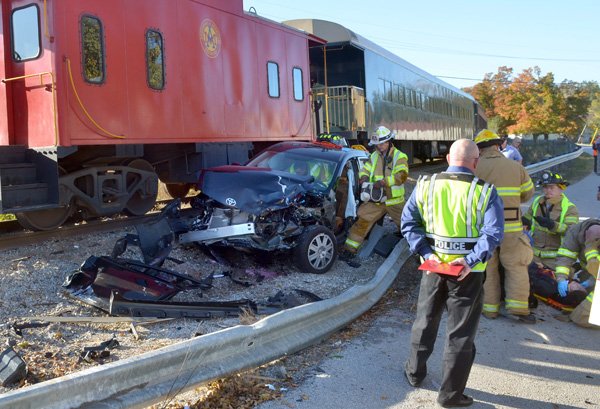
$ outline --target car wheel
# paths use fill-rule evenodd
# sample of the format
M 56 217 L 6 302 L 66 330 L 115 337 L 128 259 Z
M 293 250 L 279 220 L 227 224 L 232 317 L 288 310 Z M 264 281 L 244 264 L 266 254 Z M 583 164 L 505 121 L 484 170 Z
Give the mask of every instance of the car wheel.
M 319 225 L 315 226 L 311 226 L 301 235 L 298 243 L 294 250 L 294 254 L 295 260 L 299 268 L 304 272 L 316 274 L 322 274 L 328 271 L 332 266 L 337 256 L 337 250 L 336 239 L 332 231 L 324 226 Z

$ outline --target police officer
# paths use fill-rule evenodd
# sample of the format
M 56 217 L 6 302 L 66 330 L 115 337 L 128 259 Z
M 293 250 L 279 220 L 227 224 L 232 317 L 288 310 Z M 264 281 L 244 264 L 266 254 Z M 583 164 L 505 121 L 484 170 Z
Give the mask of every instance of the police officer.
M 502 142 L 501 138 L 492 131 L 485 129 L 476 136 L 475 141 L 480 150 L 480 160 L 475 173 L 478 177 L 495 186 L 504 204 L 504 240 L 488 263 L 486 272 L 485 291 L 483 313 L 487 318 L 496 318 L 499 313 L 501 297 L 500 263 L 504 267 L 505 277 L 505 306 L 508 313 L 518 317 L 520 321 L 528 323 L 535 323 L 535 317 L 530 313 L 528 300 L 530 287 L 527 267 L 532 260 L 533 254 L 529 239 L 524 233 L 522 227 L 520 204 L 527 201 L 533 196 L 534 188 L 532 181 L 523 166 L 515 161 L 507 159 L 499 150 L 499 146 Z
M 563 192 L 569 184 L 560 174 L 547 171 L 542 173 L 538 185 L 542 185 L 543 195 L 536 196 L 522 220 L 524 225 L 529 227 L 533 242 L 534 262 L 541 264 L 552 270 L 556 270 L 556 262 L 557 252 L 568 227 L 575 224 L 580 220 L 577 208 L 566 196 Z
M 345 245 L 347 251 L 355 254 L 375 223 L 387 213 L 399 228 L 404 201 L 404 183 L 408 176 L 408 158 L 404 153 L 394 147 L 391 142 L 395 136 L 386 126 L 379 126 L 371 137 L 369 144 L 376 148 L 359 173 L 359 179 L 361 187 L 367 183 L 372 183 L 375 189 L 384 189 L 386 201 L 382 202 L 367 201 L 359 207 L 357 214 L 358 218 L 350 230 Z
M 569 280 L 574 278 L 575 269 L 572 267 L 578 259 L 582 268 L 586 270 L 589 275 L 586 279 L 581 281 L 581 285 L 588 290 L 593 288 L 600 264 L 599 260 L 600 234 L 600 219 L 589 219 L 574 225 L 568 229 L 561 246 L 558 251 L 557 267 L 556 268 L 557 290 L 561 297 L 566 297 L 569 290 Z M 594 291 L 591 291 L 587 296 L 573 311 L 569 316 L 570 320 L 583 327 L 590 327 L 589 319 Z
M 413 253 L 419 254 L 424 259 L 461 265 L 463 269 L 457 278 L 427 272 L 422 275 L 415 322 L 412 327 L 411 346 L 404 373 L 409 383 L 418 388 L 426 375 L 426 363 L 433 350 L 442 314 L 445 308 L 448 314 L 442 381 L 437 400 L 444 407 L 470 406 L 474 400 L 464 392 L 475 354 L 474 340 L 482 310 L 484 272 L 486 263 L 503 238 L 503 208 L 496 189 L 473 174 L 478 161 L 479 152 L 473 140 L 462 139 L 453 143 L 447 158 L 449 166 L 446 172 L 420 178 L 404 209 L 402 216 L 402 231 Z

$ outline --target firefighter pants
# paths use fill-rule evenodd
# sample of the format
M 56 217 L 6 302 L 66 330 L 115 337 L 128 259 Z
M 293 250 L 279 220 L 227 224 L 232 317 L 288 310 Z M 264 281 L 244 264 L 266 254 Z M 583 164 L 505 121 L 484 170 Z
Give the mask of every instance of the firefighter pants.
M 523 232 L 517 233 L 506 233 L 501 244 L 495 251 L 492 257 L 487 263 L 486 278 L 484 285 L 484 300 L 483 313 L 490 318 L 498 316 L 501 300 L 501 284 L 499 268 L 500 264 L 504 267 L 505 277 L 504 283 L 505 291 L 505 306 L 508 313 L 518 315 L 529 315 L 528 299 L 530 291 L 530 286 L 528 272 L 528 266 L 533 258 L 533 252 L 528 238 Z
M 591 310 L 592 300 L 595 292 L 591 292 L 571 313 L 568 317 L 576 324 L 583 327 L 595 327 L 589 323 L 589 319 Z
M 361 205 L 357 212 L 358 219 L 352 226 L 348 234 L 348 237 L 345 243 L 345 246 L 347 250 L 353 253 L 357 252 L 364 240 L 371 230 L 375 223 L 376 223 L 387 214 L 391 217 L 399 229 L 400 227 L 400 221 L 404 203 L 391 206 L 387 206 L 383 203 L 366 202 Z
M 417 314 L 412 328 L 410 349 L 405 368 L 407 377 L 416 382 L 422 381 L 427 373 L 427 361 L 433 351 L 443 311 L 447 309 L 446 339 L 444 348 L 442 378 L 438 401 L 445 402 L 456 400 L 462 397 L 476 353 L 474 340 L 476 335 L 482 310 L 483 296 L 482 288 L 483 282 L 483 273 L 471 272 L 462 282 L 452 278 L 446 278 L 434 273 L 428 274 L 423 273 L 420 285 L 417 307 Z

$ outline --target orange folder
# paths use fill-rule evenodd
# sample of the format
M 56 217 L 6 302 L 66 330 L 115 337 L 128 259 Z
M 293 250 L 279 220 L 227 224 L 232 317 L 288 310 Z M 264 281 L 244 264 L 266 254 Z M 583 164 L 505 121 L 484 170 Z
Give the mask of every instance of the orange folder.
M 447 263 L 439 263 L 433 260 L 427 260 L 417 268 L 420 270 L 428 271 L 446 275 L 455 276 L 459 276 L 460 272 L 463 270 L 464 266 L 460 265 L 451 265 Z

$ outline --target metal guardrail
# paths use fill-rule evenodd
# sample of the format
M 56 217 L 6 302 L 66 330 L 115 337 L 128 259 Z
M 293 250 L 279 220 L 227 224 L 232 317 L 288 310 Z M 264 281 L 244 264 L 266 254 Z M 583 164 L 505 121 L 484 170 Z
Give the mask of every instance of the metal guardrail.
M 280 357 L 300 350 L 324 338 L 357 318 L 372 307 L 385 293 L 410 255 L 406 240 L 401 240 L 368 283 L 353 287 L 337 297 L 285 310 L 263 319 L 252 325 L 241 325 L 192 339 L 121 361 L 96 367 L 0 395 L 0 409 L 64 409 L 71 408 L 104 409 L 142 408 L 196 387 L 200 384 L 250 368 L 254 368 Z
M 564 162 L 572 160 L 580 156 L 585 150 L 581 147 L 575 151 L 559 156 L 555 157 L 536 163 L 525 166 L 525 168 L 528 172 L 531 175 L 544 170 L 552 167 Z

